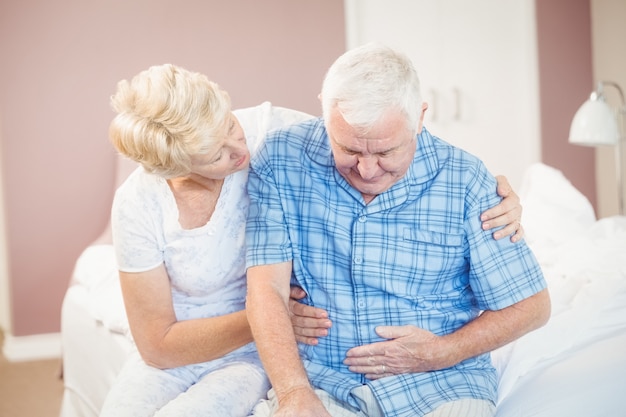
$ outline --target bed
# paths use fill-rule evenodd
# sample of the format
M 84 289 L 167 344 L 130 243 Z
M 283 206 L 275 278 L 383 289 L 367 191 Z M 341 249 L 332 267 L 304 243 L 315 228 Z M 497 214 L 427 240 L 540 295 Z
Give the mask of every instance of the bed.
M 73 417 L 97 417 L 105 397 L 111 385 L 127 356 L 134 348 L 125 313 L 112 242 L 110 222 L 99 237 L 82 252 L 76 261 L 69 285 L 63 300 L 61 312 L 61 331 L 64 390 L 60 413 L 60 416 Z M 116 189 L 138 165 L 120 155 L 116 160 L 115 183 Z
M 540 261 L 548 282 L 552 298 L 552 317 L 547 325 L 492 353 L 494 363 L 500 374 L 499 395 L 497 417 L 562 417 L 617 416 L 626 415 L 626 293 L 626 217 L 618 216 L 597 220 L 590 204 L 558 170 L 539 163 L 528 167 L 519 193 L 524 207 L 523 223 L 526 231 L 526 239 Z M 71 281 L 63 302 L 61 324 L 65 390 L 60 417 L 96 417 L 108 390 L 127 355 L 133 348 L 118 281 L 108 228 L 97 241 L 87 247 L 77 260 Z M 120 159 L 116 180 L 118 185 L 135 166 L 126 160 Z

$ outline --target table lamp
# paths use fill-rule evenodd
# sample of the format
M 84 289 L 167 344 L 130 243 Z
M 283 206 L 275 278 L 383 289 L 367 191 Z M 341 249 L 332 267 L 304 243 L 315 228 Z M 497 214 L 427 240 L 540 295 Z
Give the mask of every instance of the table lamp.
M 590 97 L 577 111 L 572 121 L 569 136 L 569 143 L 586 146 L 597 146 L 606 145 L 615 146 L 619 214 L 624 216 L 624 199 L 622 183 L 622 142 L 624 138 L 624 117 L 626 113 L 626 104 L 622 90 L 617 83 L 602 80 Z M 616 88 L 621 98 L 621 106 L 616 111 L 606 103 L 603 92 L 605 86 L 610 86 Z

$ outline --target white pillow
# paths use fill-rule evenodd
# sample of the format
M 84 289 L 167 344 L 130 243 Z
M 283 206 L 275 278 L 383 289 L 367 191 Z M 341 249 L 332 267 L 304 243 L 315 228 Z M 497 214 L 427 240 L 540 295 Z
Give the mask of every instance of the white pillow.
M 534 163 L 526 170 L 519 193 L 523 209 L 522 223 L 525 229 L 527 242 L 532 246 L 547 246 L 558 245 L 578 236 L 594 224 L 596 219 L 593 207 L 587 198 L 571 184 L 559 170 L 541 163 Z
M 113 245 L 91 245 L 85 249 L 76 262 L 71 282 L 75 285 L 81 285 L 87 289 L 89 311 L 92 318 L 100 322 L 107 328 L 112 331 L 124 334 L 130 337 L 130 332 L 121 290 Z

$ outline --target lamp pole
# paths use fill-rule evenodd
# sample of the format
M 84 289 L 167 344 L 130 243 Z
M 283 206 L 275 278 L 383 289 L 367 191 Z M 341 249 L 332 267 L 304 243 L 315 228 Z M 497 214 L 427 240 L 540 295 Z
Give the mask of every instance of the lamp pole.
M 624 119 L 626 118 L 626 100 L 622 89 L 617 83 L 610 81 L 603 81 L 598 84 L 598 90 L 599 94 L 602 94 L 603 85 L 613 86 L 618 92 L 620 97 L 621 103 L 617 110 L 618 123 L 619 129 L 619 138 L 618 138 L 615 150 L 615 158 L 618 192 L 618 209 L 620 215 L 625 215 L 624 206 L 625 208 L 622 171 L 623 153 L 623 142 L 626 136 L 625 132 L 626 124 Z

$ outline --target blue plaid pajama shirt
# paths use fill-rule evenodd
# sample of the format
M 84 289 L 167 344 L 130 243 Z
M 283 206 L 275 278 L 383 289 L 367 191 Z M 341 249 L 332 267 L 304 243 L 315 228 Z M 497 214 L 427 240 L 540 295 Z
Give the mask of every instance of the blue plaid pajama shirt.
M 413 163 L 403 178 L 366 205 L 359 192 L 351 187 L 336 170 L 323 120 L 315 119 L 271 133 L 252 161 L 248 184 L 251 203 L 247 226 L 247 266 L 293 261 L 293 280 L 307 292 L 306 303 L 327 310 L 333 323 L 330 333 L 315 346 L 301 345 L 300 350 L 311 384 L 354 406 L 349 390 L 364 383 L 370 386 L 386 416 L 424 415 L 443 403 L 463 398 L 474 398 L 495 401 L 497 397 L 497 376 L 488 354 L 465 360 L 451 368 L 439 371 L 399 375 L 372 381 L 349 371 L 343 361 L 349 348 L 383 340 L 373 330 L 378 326 L 414 325 L 440 335 L 451 333 L 478 316 L 481 310 L 501 310 L 540 291 L 547 287 L 539 265 L 525 242 L 511 243 L 509 239 L 494 240 L 489 232 L 481 229 L 480 213 L 499 202 L 495 179 L 477 158 L 433 136 L 425 128 L 417 138 L 417 147 Z

